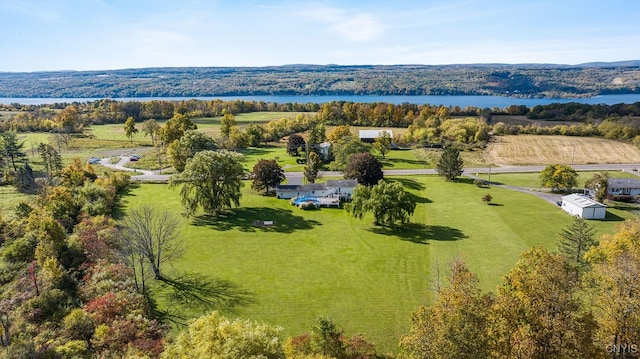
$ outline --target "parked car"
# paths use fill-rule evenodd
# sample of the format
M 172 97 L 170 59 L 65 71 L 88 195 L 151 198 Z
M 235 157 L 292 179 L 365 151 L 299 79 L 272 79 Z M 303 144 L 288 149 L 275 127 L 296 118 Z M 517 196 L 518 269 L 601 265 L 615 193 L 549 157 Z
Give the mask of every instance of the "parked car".
M 100 159 L 96 157 L 92 157 L 86 162 L 89 164 L 98 164 L 100 163 Z
M 141 156 L 137 155 L 131 155 L 130 157 L 130 161 L 135 162 L 139 160 Z

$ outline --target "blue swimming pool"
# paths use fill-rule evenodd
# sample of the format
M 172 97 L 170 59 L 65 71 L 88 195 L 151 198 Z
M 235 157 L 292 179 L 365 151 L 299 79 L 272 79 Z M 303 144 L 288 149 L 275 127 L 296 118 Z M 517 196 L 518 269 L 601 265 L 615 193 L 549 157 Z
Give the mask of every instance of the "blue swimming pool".
M 307 196 L 303 196 L 305 197 L 301 197 L 294 200 L 294 204 L 298 205 L 298 204 L 306 202 L 309 202 L 320 203 L 320 201 L 317 197 Z

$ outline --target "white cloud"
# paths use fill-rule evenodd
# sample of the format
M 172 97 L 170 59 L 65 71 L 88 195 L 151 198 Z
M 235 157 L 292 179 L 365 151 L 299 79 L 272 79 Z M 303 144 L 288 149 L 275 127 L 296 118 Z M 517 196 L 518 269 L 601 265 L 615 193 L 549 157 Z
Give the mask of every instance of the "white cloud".
M 301 11 L 301 14 L 314 20 L 326 24 L 329 31 L 355 42 L 362 42 L 375 40 L 384 33 L 387 27 L 371 14 L 365 13 L 358 13 L 354 11 L 322 6 L 315 6 L 312 8 L 306 8 Z
M 375 39 L 384 32 L 384 27 L 371 16 L 367 14 L 360 14 L 348 19 L 344 19 L 341 21 L 334 23 L 331 27 L 333 30 L 353 41 L 370 41 Z

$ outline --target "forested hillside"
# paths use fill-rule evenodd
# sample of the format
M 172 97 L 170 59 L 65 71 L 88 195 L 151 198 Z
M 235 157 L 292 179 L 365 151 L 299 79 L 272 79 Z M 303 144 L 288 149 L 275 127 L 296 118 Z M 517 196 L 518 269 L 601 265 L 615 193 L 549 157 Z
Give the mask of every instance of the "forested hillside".
M 501 95 L 525 97 L 583 97 L 606 94 L 640 93 L 640 60 L 614 63 L 598 63 L 570 66 L 566 65 L 528 64 L 515 65 L 497 64 L 455 65 L 407 65 L 385 66 L 292 65 L 272 67 L 208 67 L 131 69 L 100 71 L 71 71 L 16 73 L 0 73 L 0 97 L 123 97 L 261 95 Z

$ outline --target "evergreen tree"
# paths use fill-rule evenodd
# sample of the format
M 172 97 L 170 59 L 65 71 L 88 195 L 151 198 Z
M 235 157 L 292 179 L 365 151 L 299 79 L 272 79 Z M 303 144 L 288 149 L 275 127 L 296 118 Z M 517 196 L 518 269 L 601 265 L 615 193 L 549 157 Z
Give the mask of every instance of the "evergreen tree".
M 455 147 L 450 145 L 445 147 L 437 164 L 436 169 L 439 175 L 443 177 L 448 181 L 453 181 L 463 173 L 463 161 L 460 155 L 460 151 Z
M 18 170 L 18 164 L 22 162 L 27 155 L 23 150 L 24 148 L 24 141 L 20 141 L 17 136 L 15 132 L 6 131 L 0 134 L 0 156 L 5 158 L 5 162 L 10 163 L 14 172 Z
M 559 234 L 561 238 L 558 244 L 558 250 L 566 259 L 569 264 L 575 266 L 580 272 L 586 267 L 586 262 L 583 257 L 584 255 L 592 246 L 597 245 L 597 241 L 594 238 L 593 232 L 594 228 L 588 225 L 585 219 L 575 216 L 573 222 L 566 228 L 562 230 Z
M 62 159 L 60 155 L 54 148 L 54 147 L 48 144 L 40 143 L 38 149 L 41 158 L 46 172 L 50 175 L 53 171 L 57 171 L 62 169 Z

